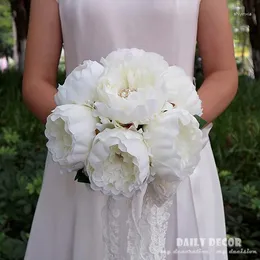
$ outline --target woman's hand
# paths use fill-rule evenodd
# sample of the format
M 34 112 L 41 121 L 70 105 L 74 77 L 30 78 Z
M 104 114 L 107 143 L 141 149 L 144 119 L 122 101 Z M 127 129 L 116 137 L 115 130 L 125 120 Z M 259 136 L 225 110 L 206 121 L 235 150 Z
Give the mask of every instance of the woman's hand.
M 205 79 L 198 92 L 199 95 L 202 101 L 203 113 L 202 118 L 208 122 L 211 122 L 226 109 L 235 96 L 238 88 L 238 76 L 235 58 L 234 55 L 234 51 L 231 26 L 229 20 L 228 9 L 226 0 L 201 0 L 198 24 L 198 42 L 200 54 L 202 58 L 202 62 Z
M 53 108 L 55 108 L 54 96 L 57 91 L 56 88 L 56 78 L 62 44 L 62 38 L 58 4 L 55 0 L 31 0 L 31 8 L 29 28 L 27 43 L 25 66 L 23 85 L 23 98 L 28 107 L 44 124 L 47 117 Z

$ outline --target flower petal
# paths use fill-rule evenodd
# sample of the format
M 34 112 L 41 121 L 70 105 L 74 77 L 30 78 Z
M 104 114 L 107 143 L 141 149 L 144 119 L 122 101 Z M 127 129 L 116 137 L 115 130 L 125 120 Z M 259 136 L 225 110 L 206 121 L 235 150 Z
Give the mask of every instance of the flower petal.
M 115 129 L 106 129 L 97 135 L 93 142 L 91 151 L 86 162 L 86 170 L 89 175 L 91 186 L 94 190 L 101 190 L 104 194 L 116 196 L 122 196 L 131 197 L 135 191 L 141 188 L 148 177 L 150 172 L 149 165 L 149 157 L 146 146 L 143 141 L 142 135 L 137 132 L 125 129 Z

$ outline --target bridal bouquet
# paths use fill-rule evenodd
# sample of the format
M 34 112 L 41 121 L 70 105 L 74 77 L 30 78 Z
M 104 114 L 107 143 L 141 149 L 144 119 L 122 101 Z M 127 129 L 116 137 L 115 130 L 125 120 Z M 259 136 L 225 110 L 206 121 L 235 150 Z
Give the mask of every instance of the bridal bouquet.
M 202 113 L 201 101 L 191 80 L 180 67 L 168 65 L 164 58 L 158 54 L 137 49 L 120 49 L 111 53 L 99 63 L 95 61 L 85 61 L 71 72 L 66 79 L 64 85 L 59 85 L 55 100 L 57 106 L 47 118 L 45 134 L 48 139 L 47 146 L 55 162 L 59 163 L 61 172 L 70 172 L 76 175 L 75 180 L 89 183 L 92 189 L 102 191 L 105 195 L 131 197 L 146 184 L 152 185 L 157 193 L 166 196 L 168 191 L 173 192 L 184 178 L 192 174 L 200 159 L 200 152 L 203 146 L 201 126 L 204 122 L 200 117 Z

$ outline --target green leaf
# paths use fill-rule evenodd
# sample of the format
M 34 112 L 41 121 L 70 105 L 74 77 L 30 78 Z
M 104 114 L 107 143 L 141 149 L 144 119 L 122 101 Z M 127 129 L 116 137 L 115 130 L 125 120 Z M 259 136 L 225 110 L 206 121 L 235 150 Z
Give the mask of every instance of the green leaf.
M 255 246 L 255 241 L 253 240 L 243 240 L 243 244 L 248 246 L 252 248 Z
M 32 209 L 31 204 L 28 204 L 24 206 L 23 211 L 24 209 L 24 214 L 27 215 L 29 215 L 30 214 Z
M 84 169 L 83 168 L 79 170 L 78 170 L 74 180 L 79 182 L 86 183 L 90 183 L 88 176 L 84 173 Z
M 197 120 L 199 122 L 200 128 L 201 130 L 207 123 L 207 121 L 206 121 L 199 116 L 198 115 L 194 115 L 194 116 Z
M 260 231 L 254 231 L 256 232 L 252 233 L 251 238 L 256 238 L 260 237 Z

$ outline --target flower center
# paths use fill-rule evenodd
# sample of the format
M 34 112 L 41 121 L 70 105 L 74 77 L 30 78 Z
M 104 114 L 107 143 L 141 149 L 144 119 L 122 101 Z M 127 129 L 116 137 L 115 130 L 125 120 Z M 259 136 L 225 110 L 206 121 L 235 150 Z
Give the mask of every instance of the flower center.
M 110 147 L 110 155 L 106 162 L 106 169 L 108 178 L 110 183 L 122 182 L 126 184 L 130 182 L 131 183 L 135 181 L 136 179 L 136 171 L 132 156 L 127 153 L 120 150 L 117 145 L 115 145 Z
M 130 94 L 131 92 L 135 92 L 138 90 L 134 89 L 126 88 L 127 89 L 122 89 L 118 91 L 118 95 L 123 98 L 127 98 Z

